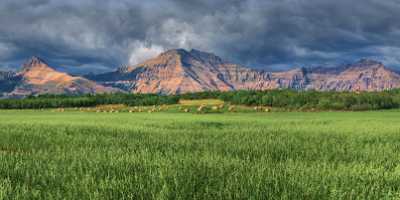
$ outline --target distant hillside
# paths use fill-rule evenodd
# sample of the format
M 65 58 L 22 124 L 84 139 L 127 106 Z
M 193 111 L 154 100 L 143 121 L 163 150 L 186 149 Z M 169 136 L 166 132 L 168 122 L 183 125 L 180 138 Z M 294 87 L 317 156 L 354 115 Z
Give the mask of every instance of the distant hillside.
M 20 81 L 20 77 L 16 76 L 15 73 L 11 72 L 4 71 L 0 71 L 0 96 L 3 96 L 1 95 L 6 94 L 13 91 L 16 86 Z
M 330 91 L 382 91 L 400 87 L 400 74 L 388 68 L 381 63 L 373 60 L 361 60 L 355 63 L 335 68 L 295 68 L 287 71 L 273 72 L 259 71 L 226 61 L 213 54 L 195 50 L 187 51 L 183 49 L 175 49 L 164 52 L 156 57 L 136 65 L 120 67 L 116 71 L 97 75 L 88 75 L 84 77 L 72 76 L 66 73 L 58 72 L 39 58 L 34 57 L 24 64 L 22 70 L 16 73 L 12 72 L 0 72 L 0 94 L 11 97 L 16 96 L 24 96 L 34 94 L 78 94 L 118 92 L 141 93 L 177 94 L 208 91 L 258 90 L 284 89 Z
M 105 87 L 94 82 L 81 77 L 77 77 L 69 75 L 66 73 L 59 72 L 52 68 L 44 61 L 36 57 L 32 57 L 29 61 L 24 64 L 22 70 L 16 73 L 6 72 L 2 73 L 7 75 L 0 76 L 0 80 L 2 91 L 6 93 L 7 96 L 14 97 L 41 94 L 75 94 L 98 93 L 103 93 L 117 91 L 117 89 Z
M 307 87 L 308 89 L 312 89 L 325 91 L 329 90 L 340 91 L 381 91 L 400 87 L 400 75 L 396 72 L 386 67 L 381 63 L 376 61 L 363 59 L 356 63 L 346 66 L 338 71 L 332 71 L 331 69 L 311 71 L 306 75 L 309 77 L 310 83 Z
M 301 90 L 340 91 L 380 91 L 400 87 L 400 75 L 396 72 L 389 69 L 379 62 L 371 60 L 360 60 L 359 62 L 345 66 L 336 68 L 296 68 L 288 71 L 276 72 L 272 72 L 258 71 L 225 61 L 213 54 L 208 53 L 195 50 L 188 51 L 181 49 L 176 49 L 165 52 L 154 58 L 137 65 L 121 67 L 114 72 L 97 75 L 88 76 L 88 78 L 106 86 L 116 87 L 134 93 L 156 93 L 171 94 L 206 91 L 224 91 L 245 89 L 246 90 L 292 89 Z

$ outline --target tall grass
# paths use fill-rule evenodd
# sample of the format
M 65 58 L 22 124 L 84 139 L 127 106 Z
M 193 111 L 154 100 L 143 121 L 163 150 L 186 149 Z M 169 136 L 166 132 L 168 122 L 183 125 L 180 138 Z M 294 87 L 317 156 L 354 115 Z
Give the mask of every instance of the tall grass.
M 209 115 L 152 113 L 86 113 L 74 112 L 54 113 L 46 111 L 0 111 L 0 198 L 5 199 L 386 199 L 400 199 L 400 131 L 399 126 L 400 112 L 395 111 L 352 113 L 266 113 Z

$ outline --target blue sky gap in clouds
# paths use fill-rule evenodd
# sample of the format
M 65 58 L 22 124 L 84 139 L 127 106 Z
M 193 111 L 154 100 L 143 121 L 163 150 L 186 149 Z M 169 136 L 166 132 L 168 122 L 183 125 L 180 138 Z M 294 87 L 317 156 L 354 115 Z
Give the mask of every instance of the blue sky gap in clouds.
M 51 64 L 64 70 L 79 73 L 110 71 L 123 64 L 135 64 L 156 55 L 165 50 L 175 48 L 198 49 L 214 53 L 227 60 L 260 69 L 285 69 L 296 66 L 333 65 L 352 62 L 364 57 L 375 58 L 389 66 L 400 68 L 400 0 L 337 0 L 333 1 L 321 0 L 169 0 L 136 1 L 126 0 L 107 1 L 85 0 L 1 0 L 0 5 L 0 69 L 16 68 L 25 60 L 34 55 L 41 57 Z

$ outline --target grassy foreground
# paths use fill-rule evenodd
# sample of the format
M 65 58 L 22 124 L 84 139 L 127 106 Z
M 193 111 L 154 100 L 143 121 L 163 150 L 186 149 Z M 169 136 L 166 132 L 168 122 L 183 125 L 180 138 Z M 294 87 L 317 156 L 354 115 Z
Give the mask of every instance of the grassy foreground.
M 400 111 L 369 112 L 281 113 L 237 113 L 215 114 L 165 113 L 101 113 L 70 111 L 66 112 L 34 111 L 0 111 L 0 199 L 386 199 L 400 199 Z

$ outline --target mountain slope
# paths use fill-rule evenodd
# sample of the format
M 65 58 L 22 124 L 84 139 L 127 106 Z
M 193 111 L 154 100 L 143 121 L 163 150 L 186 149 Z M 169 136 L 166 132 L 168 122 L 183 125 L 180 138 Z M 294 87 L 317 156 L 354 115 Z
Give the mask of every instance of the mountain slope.
M 363 59 L 358 62 L 351 65 L 344 67 L 341 71 L 334 73 L 328 70 L 328 73 L 320 72 L 315 72 L 310 74 L 312 84 L 308 87 L 313 89 L 327 91 L 325 90 L 344 91 L 381 91 L 396 88 L 400 88 L 400 75 L 392 70 L 387 68 L 381 63 L 371 60 Z
M 91 79 L 108 86 L 117 87 L 130 92 L 139 93 L 159 93 L 170 94 L 216 90 L 221 91 L 238 90 L 242 89 L 249 90 L 257 90 L 280 89 L 286 88 L 300 90 L 341 91 L 379 91 L 396 88 L 400 88 L 400 75 L 384 66 L 380 63 L 372 60 L 362 60 L 351 65 L 333 68 L 296 68 L 288 71 L 276 72 L 270 72 L 258 71 L 224 61 L 213 54 L 203 52 L 196 50 L 188 51 L 181 49 L 167 51 L 154 58 L 137 65 L 121 67 L 117 71 L 113 72 L 89 77 Z
M 14 89 L 10 94 L 12 96 L 24 96 L 34 94 L 74 94 L 97 93 L 102 93 L 115 91 L 115 89 L 105 87 L 94 82 L 81 77 L 77 77 L 71 76 L 66 73 L 59 72 L 50 67 L 48 64 L 39 58 L 33 56 L 28 62 L 24 64 L 22 70 L 14 75 L 19 78 L 19 80 Z
M 176 94 L 192 92 L 212 91 L 249 90 L 289 89 L 302 90 L 337 91 L 381 91 L 400 87 L 400 74 L 386 67 L 381 63 L 371 60 L 361 60 L 353 64 L 332 68 L 296 68 L 287 71 L 277 72 L 258 71 L 225 61 L 213 54 L 194 50 L 188 51 L 181 49 L 167 51 L 155 57 L 137 65 L 120 67 L 117 71 L 96 75 L 89 75 L 85 77 L 76 77 L 57 71 L 50 67 L 41 59 L 34 57 L 24 65 L 22 70 L 16 73 L 10 72 L 0 72 L 0 92 L 9 96 L 24 96 L 32 94 L 42 94 L 46 93 L 57 94 L 73 94 L 96 93 L 123 91 L 134 93 L 145 93 Z
M 0 71 L 0 97 L 12 91 L 16 86 L 19 83 L 20 79 L 14 72 L 4 71 Z
M 288 73 L 270 73 L 258 71 L 224 61 L 213 54 L 203 52 L 196 50 L 187 51 L 182 49 L 178 49 L 165 52 L 154 58 L 134 66 L 123 67 L 114 72 L 87 77 L 105 85 L 124 89 L 136 93 L 154 93 L 171 94 L 206 91 L 224 91 L 244 89 L 260 90 L 290 87 L 296 88 L 302 87 L 303 81 L 298 80 L 302 73 L 295 70 Z

